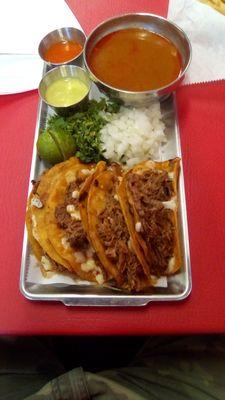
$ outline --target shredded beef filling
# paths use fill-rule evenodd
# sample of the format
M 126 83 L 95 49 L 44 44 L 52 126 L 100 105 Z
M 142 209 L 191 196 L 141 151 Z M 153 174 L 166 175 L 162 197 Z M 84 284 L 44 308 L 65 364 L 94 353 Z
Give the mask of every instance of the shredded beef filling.
M 133 291 L 137 285 L 137 280 L 143 273 L 142 268 L 135 254 L 131 252 L 128 247 L 128 243 L 130 236 L 118 201 L 114 199 L 113 194 L 109 194 L 106 203 L 105 210 L 100 214 L 98 227 L 97 227 L 99 236 L 105 248 L 105 253 L 110 260 L 117 265 L 118 269 L 124 278 L 124 286 Z
M 133 173 L 128 176 L 128 187 L 131 192 L 138 215 L 139 215 L 142 226 L 142 231 L 140 232 L 151 252 L 152 259 L 151 272 L 158 276 L 166 272 L 170 258 L 173 256 L 174 242 L 174 227 L 171 219 L 172 211 L 165 208 L 162 202 L 170 200 L 174 194 L 171 180 L 170 180 L 166 171 L 146 171 L 141 175 Z
M 55 216 L 59 227 L 65 230 L 67 235 L 68 241 L 73 248 L 78 249 L 85 249 L 89 246 L 88 240 L 85 233 L 83 229 L 82 222 L 78 220 L 73 219 L 67 211 L 67 205 L 74 205 L 75 209 L 78 207 L 78 199 L 72 197 L 72 192 L 79 189 L 79 182 L 75 181 L 70 184 L 67 189 L 65 197 L 64 203 L 57 206 L 55 210 Z

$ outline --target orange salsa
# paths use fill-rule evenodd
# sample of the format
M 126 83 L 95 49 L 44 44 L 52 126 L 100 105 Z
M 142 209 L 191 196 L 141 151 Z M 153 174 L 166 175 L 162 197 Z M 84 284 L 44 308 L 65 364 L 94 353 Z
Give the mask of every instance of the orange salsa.
M 72 59 L 81 53 L 82 49 L 82 45 L 76 42 L 72 41 L 63 40 L 55 43 L 51 45 L 44 55 L 45 60 L 54 63 L 61 63 L 66 62 Z
M 96 77 L 103 82 L 116 88 L 131 91 L 143 91 L 157 89 L 167 85 L 177 78 L 181 70 L 181 57 L 175 45 L 167 39 L 160 35 L 141 28 L 129 28 L 113 32 L 100 39 L 89 54 L 88 61 L 91 70 Z

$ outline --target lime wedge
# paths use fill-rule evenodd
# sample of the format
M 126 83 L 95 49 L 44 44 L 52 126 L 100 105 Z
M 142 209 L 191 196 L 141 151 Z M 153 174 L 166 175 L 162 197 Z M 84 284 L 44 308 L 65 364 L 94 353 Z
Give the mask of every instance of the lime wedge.
M 61 131 L 53 131 L 44 131 L 44 132 L 40 134 L 37 143 L 37 150 L 40 157 L 41 158 L 51 164 L 55 164 L 63 161 L 75 155 L 76 148 L 74 139 L 71 135 L 65 132 Z
M 75 155 L 76 149 L 75 141 L 73 137 L 68 133 L 61 131 L 50 131 L 50 133 L 52 137 L 55 141 L 63 156 L 64 161 L 65 160 Z

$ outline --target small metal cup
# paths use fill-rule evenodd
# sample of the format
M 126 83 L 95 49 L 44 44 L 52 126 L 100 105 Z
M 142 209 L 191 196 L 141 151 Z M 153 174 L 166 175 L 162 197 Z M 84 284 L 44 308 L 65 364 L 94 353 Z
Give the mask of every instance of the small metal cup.
M 73 65 L 64 65 L 52 69 L 45 74 L 41 81 L 39 85 L 39 94 L 42 100 L 49 106 L 58 114 L 64 116 L 69 115 L 76 111 L 83 104 L 88 101 L 89 93 L 92 84 L 87 72 L 83 68 Z M 53 104 L 50 104 L 46 99 L 46 91 L 50 84 L 61 78 L 68 78 L 70 77 L 77 78 L 83 82 L 87 86 L 88 90 L 87 94 L 78 102 L 74 104 L 68 106 L 62 107 L 58 107 Z
M 70 27 L 66 27 L 57 29 L 47 34 L 41 41 L 38 48 L 39 55 L 42 59 L 49 67 L 53 68 L 61 65 L 65 65 L 69 64 L 76 65 L 82 67 L 83 65 L 83 49 L 86 41 L 86 37 L 84 33 L 80 30 L 76 28 Z M 46 51 L 54 44 L 61 41 L 74 41 L 78 43 L 82 46 L 82 51 L 75 57 L 71 59 L 64 62 L 58 63 L 53 63 L 46 60 L 45 57 Z

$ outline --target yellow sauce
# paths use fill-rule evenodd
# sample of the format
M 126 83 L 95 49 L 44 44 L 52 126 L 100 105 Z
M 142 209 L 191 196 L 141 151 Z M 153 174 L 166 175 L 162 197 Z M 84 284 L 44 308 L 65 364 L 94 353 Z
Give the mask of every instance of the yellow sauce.
M 50 84 L 46 91 L 46 101 L 50 104 L 56 107 L 66 107 L 77 103 L 85 97 L 88 92 L 88 87 L 80 80 L 76 78 L 61 78 Z

